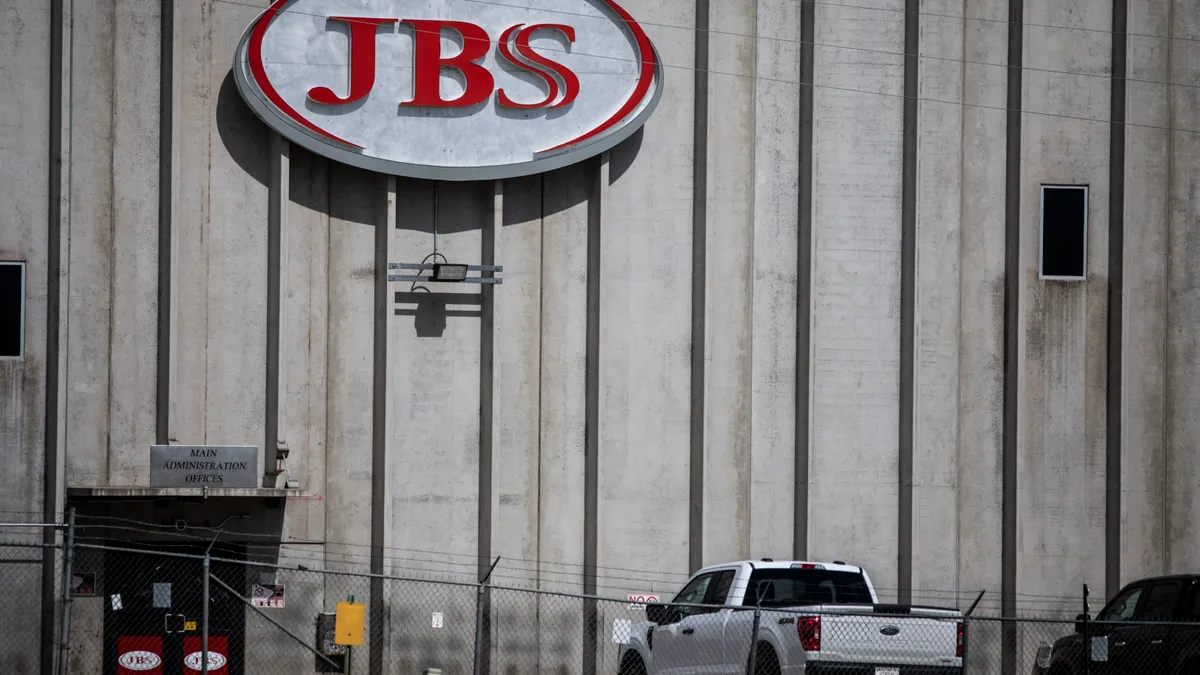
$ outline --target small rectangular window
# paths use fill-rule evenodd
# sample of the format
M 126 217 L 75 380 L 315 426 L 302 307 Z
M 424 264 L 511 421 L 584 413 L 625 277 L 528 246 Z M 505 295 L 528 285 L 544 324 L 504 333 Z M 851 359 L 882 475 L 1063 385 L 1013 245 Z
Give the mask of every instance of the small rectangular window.
M 25 297 L 25 264 L 21 262 L 0 261 L 0 358 L 22 358 L 24 345 Z
M 1041 209 L 1039 274 L 1042 279 L 1067 280 L 1082 280 L 1086 278 L 1088 213 L 1088 186 L 1058 185 L 1041 185 Z

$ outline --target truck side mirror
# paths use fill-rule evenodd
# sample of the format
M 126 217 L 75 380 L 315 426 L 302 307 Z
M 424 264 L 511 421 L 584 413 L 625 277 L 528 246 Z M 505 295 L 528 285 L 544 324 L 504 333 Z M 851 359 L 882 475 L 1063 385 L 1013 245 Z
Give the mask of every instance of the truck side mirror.
M 667 605 L 655 603 L 647 603 L 646 610 L 647 619 L 654 624 L 661 625 L 669 623 L 670 608 Z
M 1075 619 L 1075 630 L 1077 634 L 1084 635 L 1087 625 L 1086 621 L 1090 618 L 1087 614 L 1078 614 Z

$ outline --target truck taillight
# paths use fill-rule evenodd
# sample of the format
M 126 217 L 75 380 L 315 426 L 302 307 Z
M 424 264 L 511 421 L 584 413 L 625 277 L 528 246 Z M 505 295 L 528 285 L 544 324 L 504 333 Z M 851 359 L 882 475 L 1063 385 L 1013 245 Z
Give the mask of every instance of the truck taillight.
M 797 628 L 803 651 L 808 652 L 821 651 L 821 621 L 819 616 L 812 616 L 810 617 L 798 617 L 797 622 Z
M 965 644 L 964 637 L 964 623 L 958 621 L 957 626 L 957 634 L 956 657 L 960 658 L 964 656 L 964 648 Z

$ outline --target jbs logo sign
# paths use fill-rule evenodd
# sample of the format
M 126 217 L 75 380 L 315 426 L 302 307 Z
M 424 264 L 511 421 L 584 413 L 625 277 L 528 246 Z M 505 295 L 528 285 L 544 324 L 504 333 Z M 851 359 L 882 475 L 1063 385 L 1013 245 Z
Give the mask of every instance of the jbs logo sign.
M 291 140 L 333 160 L 393 174 L 449 180 L 491 179 L 534 173 L 571 164 L 604 151 L 638 130 L 653 111 L 663 87 L 662 67 L 650 39 L 638 23 L 613 0 L 516 0 L 506 3 L 481 3 L 475 0 L 276 0 L 248 29 L 239 47 L 235 73 L 242 96 L 265 122 Z
M 147 651 L 132 651 L 119 655 L 118 662 L 121 667 L 131 670 L 140 671 L 152 670 L 158 667 L 161 663 L 161 659 L 158 654 Z
M 188 669 L 196 671 L 202 671 L 203 661 L 203 652 L 197 651 L 185 656 L 184 663 Z M 224 656 L 218 652 L 208 651 L 208 667 L 210 671 L 218 670 L 225 666 L 226 660 Z

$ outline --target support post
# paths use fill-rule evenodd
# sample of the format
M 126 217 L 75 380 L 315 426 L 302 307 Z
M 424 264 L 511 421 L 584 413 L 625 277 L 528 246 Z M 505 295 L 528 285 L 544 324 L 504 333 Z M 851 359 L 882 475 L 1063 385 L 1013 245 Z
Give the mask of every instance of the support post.
M 209 615 L 210 595 L 209 590 L 210 567 L 210 554 L 207 550 L 203 559 L 202 593 L 201 646 L 201 669 L 202 675 L 208 675 L 209 651 Z
M 491 566 L 478 584 L 475 626 L 474 660 L 473 669 L 473 675 L 481 675 L 483 668 L 483 657 L 485 609 L 487 605 L 487 588 L 491 574 L 501 557 L 496 557 Z
M 475 626 L 474 651 L 473 675 L 480 675 L 482 663 L 483 629 L 485 589 L 485 583 L 479 583 L 477 591 Z
M 1084 626 L 1083 637 L 1083 675 L 1090 675 L 1090 664 L 1092 660 L 1092 642 L 1090 633 L 1089 596 L 1089 588 L 1086 582 L 1083 586 L 1083 622 Z
M 759 604 L 755 604 L 750 643 L 745 675 L 754 675 L 756 669 L 757 649 L 761 616 L 761 608 Z
M 64 553 L 64 562 L 62 578 L 63 597 L 61 613 L 61 623 L 59 643 L 59 654 L 56 671 L 57 675 L 66 675 L 67 670 L 66 665 L 69 649 L 71 587 L 70 583 L 72 575 L 74 552 L 74 540 L 75 510 L 72 506 L 68 509 L 67 522 L 67 528 Z

